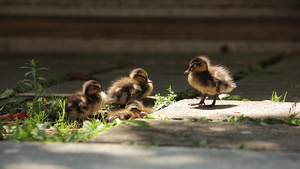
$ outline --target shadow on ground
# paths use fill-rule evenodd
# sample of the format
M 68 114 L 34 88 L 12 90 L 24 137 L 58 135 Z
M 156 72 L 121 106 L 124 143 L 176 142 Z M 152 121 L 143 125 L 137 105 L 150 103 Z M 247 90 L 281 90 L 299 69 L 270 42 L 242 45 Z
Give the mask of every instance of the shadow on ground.
M 87 142 L 106 143 L 117 143 L 119 144 L 124 143 L 148 145 L 173 146 L 194 147 L 202 146 L 212 148 L 246 149 L 257 150 L 277 151 L 296 152 L 300 152 L 298 140 L 300 139 L 299 133 L 300 127 L 281 125 L 264 125 L 256 124 L 234 123 L 222 123 L 200 122 L 196 122 L 173 120 L 167 120 L 163 121 L 159 120 L 145 120 L 151 124 L 146 127 L 131 125 L 125 125 L 106 132 L 94 137 Z

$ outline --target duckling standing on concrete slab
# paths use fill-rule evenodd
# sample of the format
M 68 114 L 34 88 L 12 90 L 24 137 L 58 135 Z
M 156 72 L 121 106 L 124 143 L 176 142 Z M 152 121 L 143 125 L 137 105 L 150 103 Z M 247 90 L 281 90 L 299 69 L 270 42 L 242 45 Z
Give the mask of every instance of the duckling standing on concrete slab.
M 105 95 L 102 91 L 101 93 L 101 88 L 100 83 L 94 80 L 89 80 L 83 84 L 83 90 L 75 93 L 71 95 L 71 96 L 67 98 L 65 110 L 66 110 L 66 115 L 71 118 L 76 118 L 80 123 L 85 118 L 89 116 L 93 113 L 96 112 L 104 107 L 105 103 Z
M 105 121 L 109 123 L 113 122 L 114 120 L 118 118 L 121 120 L 125 120 L 132 119 L 132 120 L 138 118 L 142 118 L 148 114 L 144 112 L 143 111 L 144 107 L 142 103 L 139 101 L 135 100 L 131 100 L 126 104 L 125 109 L 121 109 L 108 113 L 106 117 L 105 116 Z
M 203 96 L 199 103 L 193 104 L 191 105 L 205 105 L 204 101 L 207 95 L 207 94 L 212 95 L 214 95 L 214 99 L 211 105 L 207 105 L 210 106 L 214 106 L 216 102 L 216 100 L 219 94 L 231 92 L 236 86 L 235 82 L 234 82 L 232 77 L 229 74 L 228 70 L 222 66 L 217 65 L 219 66 L 210 65 L 210 60 L 205 56 L 199 56 L 194 58 L 190 61 L 189 68 L 183 73 L 185 74 L 189 74 L 188 77 L 188 81 L 191 86 L 196 89 L 202 93 L 203 93 Z
M 151 80 L 148 78 L 148 74 L 145 70 L 141 68 L 136 68 L 138 69 L 135 69 L 131 72 L 129 77 L 123 77 L 113 82 L 111 87 L 108 89 L 107 94 L 107 100 L 112 103 L 117 104 L 125 105 L 128 101 L 133 100 L 140 100 L 150 95 L 153 89 L 153 85 Z

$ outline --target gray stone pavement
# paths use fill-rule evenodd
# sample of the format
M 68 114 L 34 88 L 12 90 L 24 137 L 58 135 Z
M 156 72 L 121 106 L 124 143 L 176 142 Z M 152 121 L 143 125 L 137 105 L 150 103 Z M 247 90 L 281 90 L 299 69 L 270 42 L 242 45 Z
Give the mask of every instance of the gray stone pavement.
M 149 146 L 153 145 L 166 146 L 191 147 L 221 148 L 226 149 L 236 149 L 241 148 L 245 150 L 271 151 L 292 152 L 300 153 L 300 149 L 298 141 L 300 137 L 296 133 L 300 133 L 300 127 L 296 127 L 281 125 L 270 125 L 248 124 L 231 123 L 217 122 L 213 123 L 209 122 L 194 122 L 178 120 L 143 120 L 150 123 L 150 125 L 145 127 L 133 125 L 125 125 L 102 133 L 92 138 L 87 142 L 96 143 L 106 143 L 129 144 L 144 145 Z
M 155 168 L 168 169 L 179 169 L 186 168 L 195 169 L 204 168 L 213 169 L 217 168 L 232 169 L 237 169 L 242 168 L 249 169 L 258 168 L 269 169 L 280 168 L 293 169 L 298 168 L 300 155 L 299 153 L 265 152 L 233 150 L 213 149 L 193 148 L 171 147 L 157 147 L 133 146 L 113 144 L 72 143 L 8 143 L 0 142 L 0 168 L 7 169 L 14 169 L 18 168 L 27 169 L 53 169 L 67 169 L 72 168 L 76 169 L 89 168 L 94 169 L 99 168 L 116 169 L 121 167 L 125 169 L 140 168 L 151 169 Z
M 97 168 L 104 166 L 108 168 L 141 168 L 202 168 L 296 168 L 299 164 L 299 148 L 298 144 L 300 128 L 291 126 L 230 123 L 217 123 L 195 122 L 177 120 L 171 121 L 147 120 L 151 125 L 147 127 L 125 125 L 103 133 L 89 140 L 90 143 L 14 143 L 0 142 L 0 168 Z M 52 55 L 48 57 L 44 55 L 8 56 L 1 56 L 0 76 L 2 80 L 0 91 L 4 91 L 7 88 L 14 88 L 18 80 L 23 79 L 24 70 L 17 69 L 32 57 L 39 61 L 38 67 L 49 67 L 50 71 L 41 72 L 41 75 L 46 77 L 52 75 L 59 74 L 63 75 L 69 72 L 78 71 L 90 74 L 101 82 L 103 90 L 107 89 L 113 79 L 126 75 L 135 67 L 144 67 L 149 72 L 149 78 L 153 80 L 155 89 L 152 95 L 158 93 L 167 94 L 166 88 L 171 85 L 175 93 L 190 88 L 187 81 L 187 76 L 182 74 L 187 68 L 189 60 L 197 54 L 190 53 L 188 54 L 153 54 L 149 55 L 115 54 L 87 55 Z M 183 100 L 154 114 L 165 115 L 175 118 L 193 118 L 197 119 L 203 116 L 213 119 L 223 119 L 229 116 L 238 116 L 242 115 L 261 118 L 270 117 L 286 118 L 294 101 L 300 100 L 299 91 L 300 78 L 299 54 L 291 57 L 287 57 L 275 64 L 264 69 L 258 73 L 247 76 L 236 82 L 238 87 L 231 93 L 253 101 L 248 102 L 224 101 L 218 100 L 216 108 L 200 108 L 188 106 L 188 104 L 200 101 L 196 99 Z M 275 55 L 268 54 L 232 54 L 228 55 L 220 54 L 208 54 L 213 63 L 222 64 L 228 67 L 233 73 L 264 60 Z M 52 86 L 46 90 L 56 93 L 68 94 L 80 89 L 84 80 L 76 80 Z M 270 99 L 273 90 L 279 93 L 288 92 L 286 103 L 261 102 Z M 123 145 L 124 142 L 133 144 L 160 145 L 160 147 L 150 146 L 133 146 Z M 240 147 L 247 151 L 234 150 Z M 299 107 L 293 111 L 299 113 Z

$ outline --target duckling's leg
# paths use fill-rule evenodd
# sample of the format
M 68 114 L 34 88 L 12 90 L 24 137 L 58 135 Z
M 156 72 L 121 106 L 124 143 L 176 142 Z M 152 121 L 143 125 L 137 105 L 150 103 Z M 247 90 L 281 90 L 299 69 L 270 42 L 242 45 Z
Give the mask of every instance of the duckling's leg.
M 189 104 L 191 106 L 199 105 L 200 106 L 201 105 L 205 105 L 204 101 L 206 98 L 207 94 L 203 94 L 203 96 L 199 103 Z
M 211 105 L 203 105 L 206 107 L 211 107 L 215 106 L 216 100 L 218 96 L 218 94 L 216 94 L 215 96 L 214 94 L 214 99 Z

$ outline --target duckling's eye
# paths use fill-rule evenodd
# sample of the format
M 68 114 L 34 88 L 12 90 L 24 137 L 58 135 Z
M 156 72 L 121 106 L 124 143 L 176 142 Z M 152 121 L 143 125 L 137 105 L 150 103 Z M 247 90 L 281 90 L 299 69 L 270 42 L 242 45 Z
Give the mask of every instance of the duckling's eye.
M 93 86 L 93 89 L 101 89 L 101 87 L 99 86 Z
M 144 78 L 142 79 L 147 79 L 147 78 L 141 75 L 136 75 L 139 77 Z
M 131 111 L 141 111 L 137 108 L 131 108 Z

